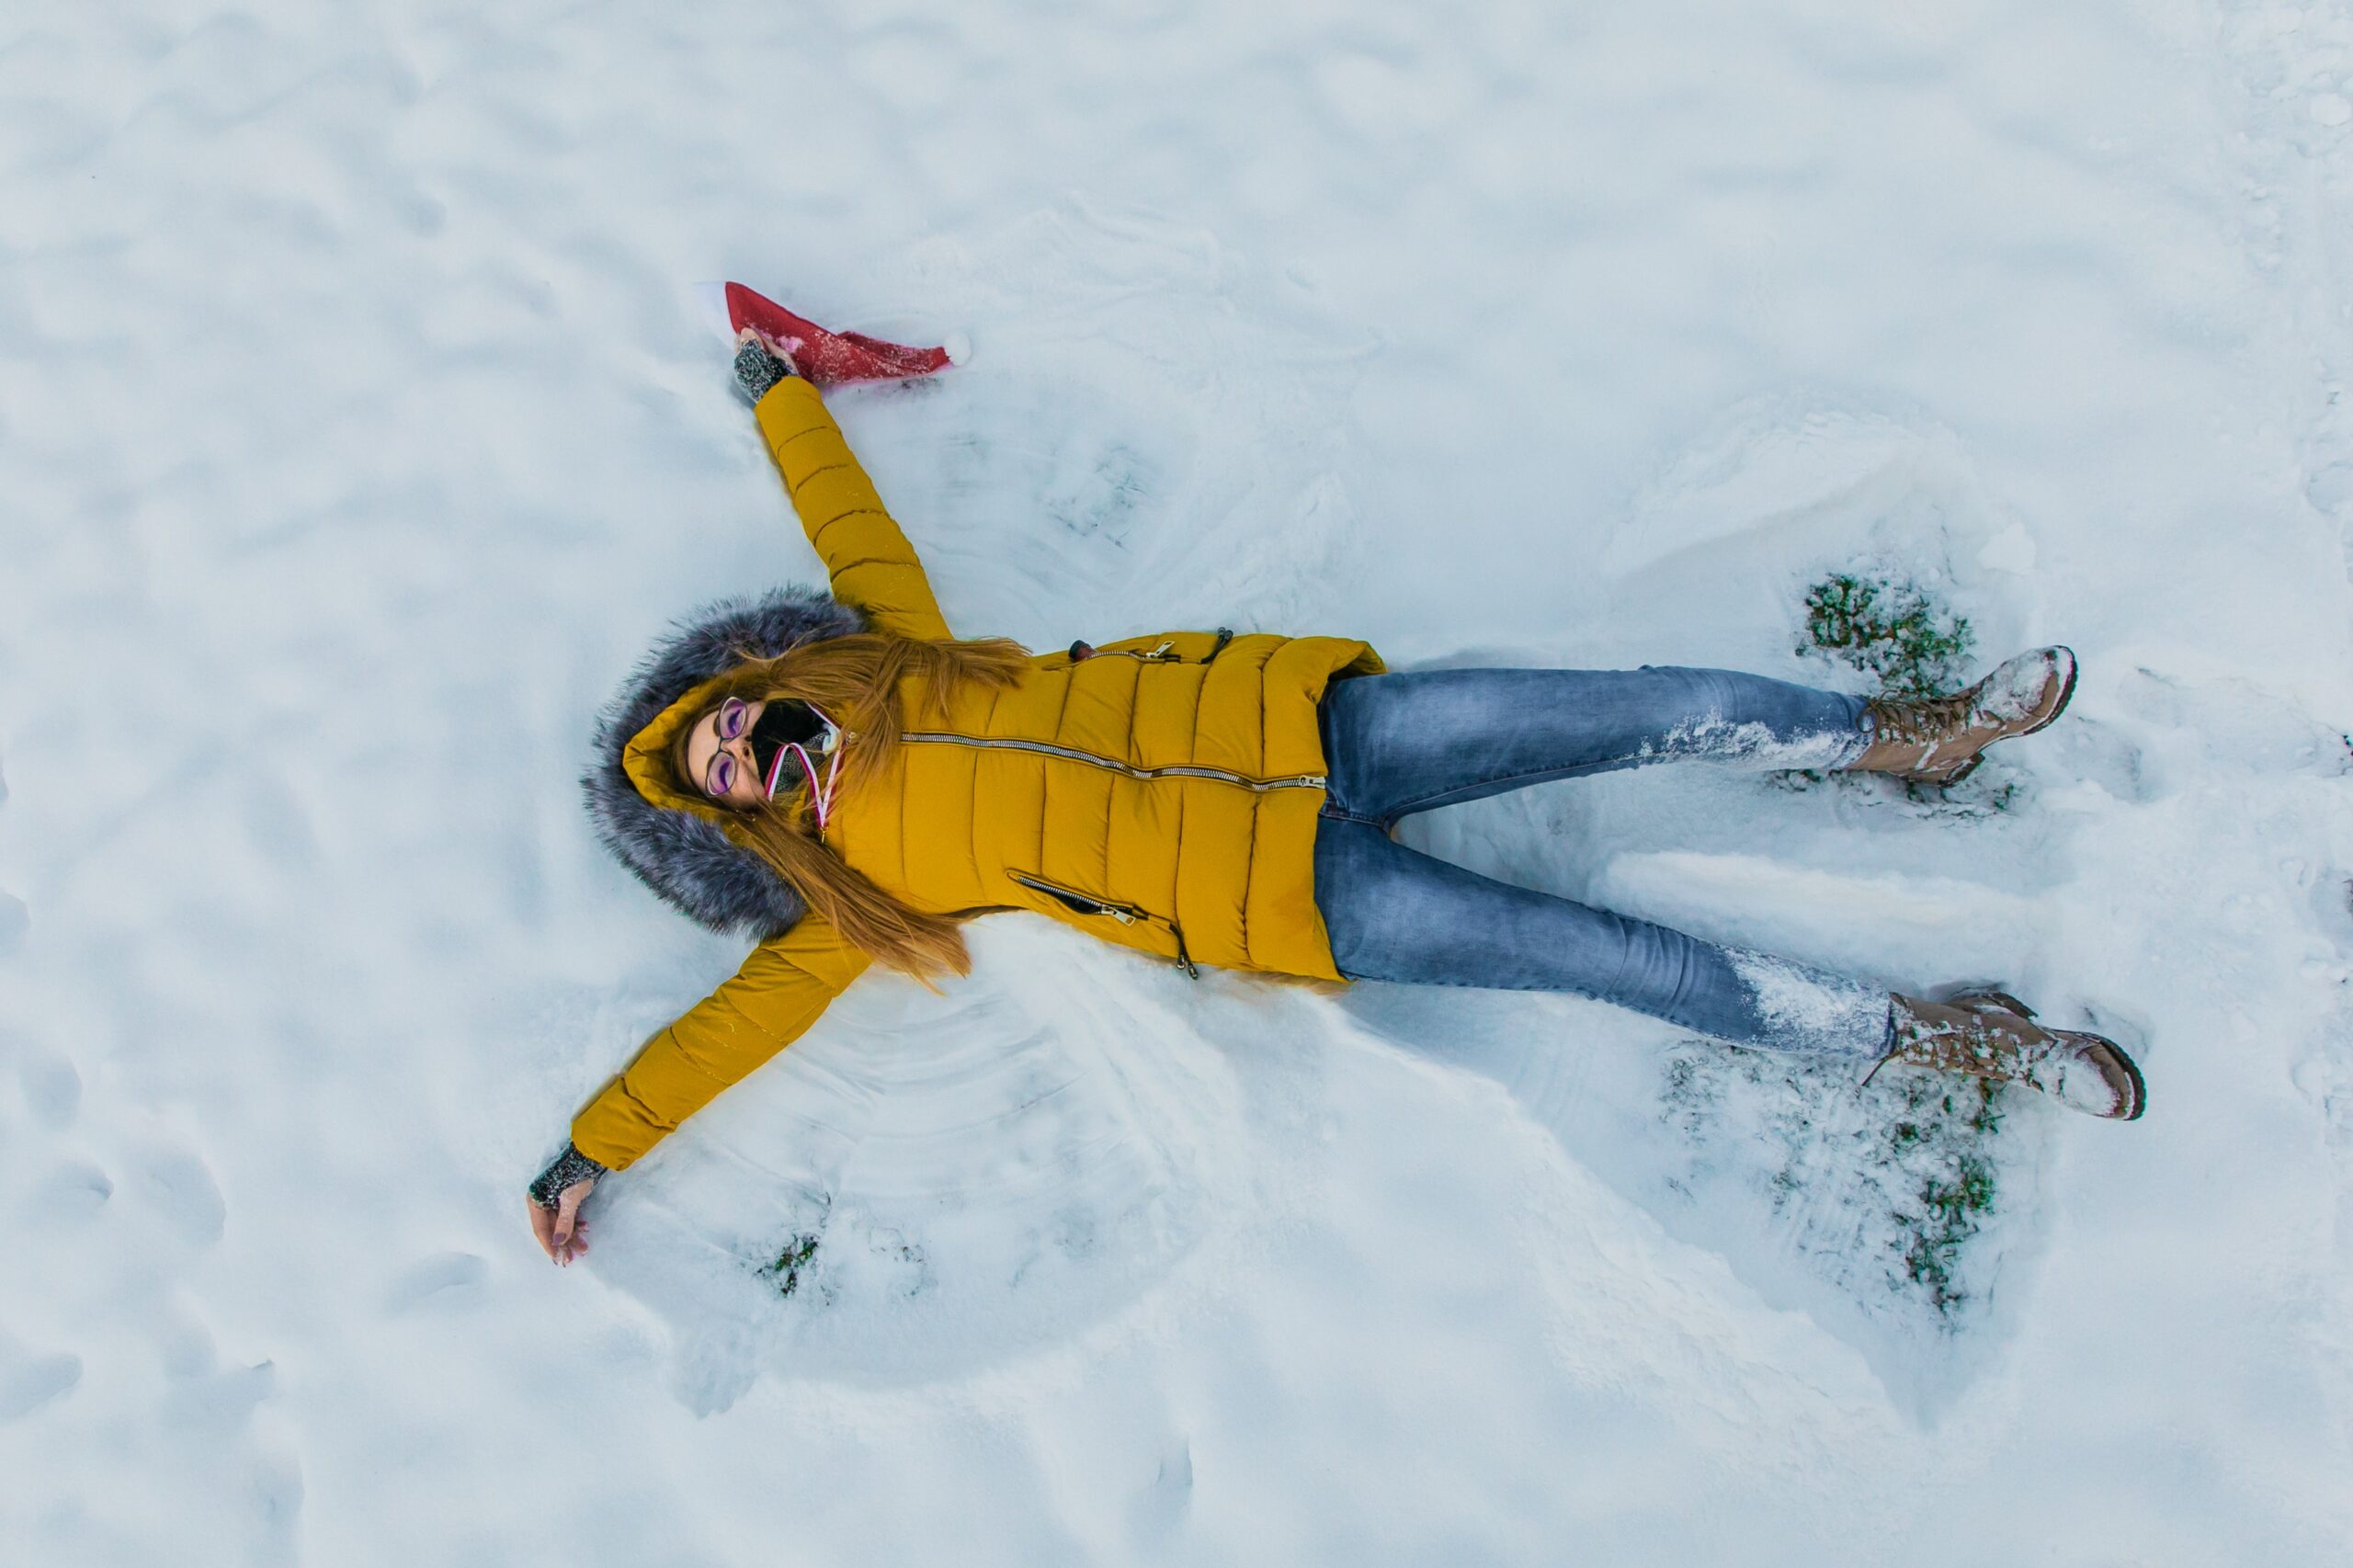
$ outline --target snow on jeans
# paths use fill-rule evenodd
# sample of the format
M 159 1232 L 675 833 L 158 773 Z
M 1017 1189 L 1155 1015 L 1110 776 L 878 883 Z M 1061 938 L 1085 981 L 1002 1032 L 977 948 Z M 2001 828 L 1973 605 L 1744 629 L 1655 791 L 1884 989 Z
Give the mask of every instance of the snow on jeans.
M 1835 767 L 1855 757 L 1870 739 L 1863 699 L 1731 671 L 1649 666 L 1631 671 L 1456 669 L 1360 676 L 1334 683 L 1322 700 L 1320 721 L 1331 782 L 1314 847 L 1314 891 L 1339 971 L 1351 979 L 1574 993 L 1626 1006 L 1732 1042 L 1771 1049 L 1871 1057 L 1882 1052 L 1889 1022 L 1887 992 L 1767 954 L 1716 945 L 1671 929 L 1485 878 L 1393 842 L 1387 831 L 1399 818 L 1533 784 L 1688 756 L 1737 760 L 1766 767 Z

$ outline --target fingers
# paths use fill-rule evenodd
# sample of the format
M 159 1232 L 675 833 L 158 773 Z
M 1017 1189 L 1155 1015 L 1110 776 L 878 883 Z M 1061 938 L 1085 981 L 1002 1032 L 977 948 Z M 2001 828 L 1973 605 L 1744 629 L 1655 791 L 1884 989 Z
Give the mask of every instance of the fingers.
M 796 374 L 800 373 L 796 356 L 806 347 L 802 339 L 791 336 L 777 337 L 751 325 L 745 325 L 738 330 L 736 337 L 737 345 L 756 344 L 770 355 L 779 360 Z
M 552 1218 L 551 1255 L 561 1266 L 586 1254 L 586 1226 L 578 1220 L 580 1207 L 593 1187 L 593 1181 L 582 1180 L 565 1187 L 559 1196 L 558 1209 Z
M 593 1178 L 573 1183 L 559 1194 L 557 1209 L 551 1210 L 533 1201 L 526 1200 L 534 1236 L 551 1260 L 562 1267 L 587 1255 L 588 1225 L 578 1218 L 581 1206 L 593 1188 Z
M 567 1265 L 588 1254 L 589 1225 L 574 1219 L 561 1228 L 559 1216 L 534 1204 L 530 1205 L 532 1224 L 535 1237 L 549 1258 L 560 1266 Z
M 793 340 L 775 338 L 754 326 L 747 325 L 739 329 L 736 335 L 737 346 L 756 345 L 773 357 L 790 361 L 786 346 Z

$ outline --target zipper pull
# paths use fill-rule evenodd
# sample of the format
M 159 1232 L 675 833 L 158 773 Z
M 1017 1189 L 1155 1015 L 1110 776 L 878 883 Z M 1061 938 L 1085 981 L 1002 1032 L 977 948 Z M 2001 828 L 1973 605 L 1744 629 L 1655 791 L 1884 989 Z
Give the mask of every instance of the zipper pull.
M 1143 659 L 1153 661 L 1165 661 L 1172 660 L 1177 656 L 1173 653 L 1173 638 L 1165 641 L 1150 651 L 1140 656 Z
M 1199 971 L 1189 956 L 1180 926 L 1172 919 L 1168 923 L 1176 949 L 1176 962 L 1188 978 L 1198 981 L 1199 977 Z

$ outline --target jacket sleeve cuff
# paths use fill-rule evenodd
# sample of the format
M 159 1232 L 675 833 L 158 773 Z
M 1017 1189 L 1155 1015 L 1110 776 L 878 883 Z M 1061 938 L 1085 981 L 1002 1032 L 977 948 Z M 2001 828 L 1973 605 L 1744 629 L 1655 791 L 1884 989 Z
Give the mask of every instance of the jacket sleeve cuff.
M 563 1190 L 580 1181 L 595 1179 L 606 1174 L 608 1168 L 581 1153 L 574 1145 L 568 1142 L 563 1151 L 528 1187 L 529 1195 L 537 1205 L 545 1210 L 556 1210 Z

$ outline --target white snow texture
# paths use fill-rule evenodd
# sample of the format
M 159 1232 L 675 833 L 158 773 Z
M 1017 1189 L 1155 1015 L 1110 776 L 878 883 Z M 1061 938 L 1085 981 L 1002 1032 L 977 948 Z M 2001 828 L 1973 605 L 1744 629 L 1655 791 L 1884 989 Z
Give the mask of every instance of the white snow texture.
M 803 5 L 115 0 L 10 10 L 0 39 L 0 1562 L 57 1568 L 821 1564 L 2338 1564 L 2353 1562 L 2353 832 L 2347 242 L 2353 4 L 1754 0 Z M 664 911 L 594 846 L 574 787 L 594 710 L 666 619 L 711 597 L 817 574 L 689 286 L 736 277 L 829 324 L 961 350 L 935 382 L 834 400 L 960 628 L 1046 646 L 1184 626 L 1363 635 L 1398 665 L 1703 664 L 1836 680 L 1796 653 L 1807 585 L 1864 562 L 1939 586 L 1991 662 L 2052 642 L 2083 660 L 2067 718 L 2001 750 L 1950 803 L 1671 762 L 1415 818 L 1406 836 L 1466 866 L 1882 985 L 1991 980 L 2140 1055 L 2152 1108 L 2125 1127 L 1904 1072 L 1729 1051 L 1574 998 L 1183 976 L 1041 920 L 982 922 L 974 976 L 938 997 L 881 975 L 590 1205 L 594 1255 L 560 1272 L 529 1240 L 521 1193 L 585 1096 L 743 956 Z

